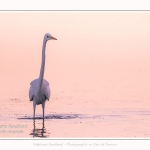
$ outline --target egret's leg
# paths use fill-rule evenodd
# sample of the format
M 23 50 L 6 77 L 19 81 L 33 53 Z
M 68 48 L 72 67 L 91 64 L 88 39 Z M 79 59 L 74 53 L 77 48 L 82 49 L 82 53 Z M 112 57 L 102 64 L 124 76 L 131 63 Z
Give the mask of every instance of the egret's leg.
M 42 104 L 43 116 L 43 120 L 44 118 L 44 114 L 45 104 L 45 100 Z
M 33 117 L 35 120 L 35 112 L 36 108 L 36 104 L 33 100 Z
M 43 124 L 42 131 L 41 134 L 43 138 L 44 136 L 45 129 L 44 124 L 44 120 L 43 118 Z
M 34 110 L 34 114 L 33 118 L 35 119 L 35 107 Z
M 34 125 L 33 132 L 33 138 L 35 135 L 35 128 L 36 130 L 35 125 L 35 118 L 33 121 L 33 127 Z
M 44 122 L 44 118 L 43 121 L 43 125 L 42 129 L 46 128 L 45 127 Z

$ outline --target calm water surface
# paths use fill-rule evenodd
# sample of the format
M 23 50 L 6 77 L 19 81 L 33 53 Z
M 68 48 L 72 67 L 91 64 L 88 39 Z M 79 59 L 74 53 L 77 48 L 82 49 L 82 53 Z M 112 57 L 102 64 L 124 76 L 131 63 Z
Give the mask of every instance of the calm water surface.
M 1 79 L 7 77 L 6 81 L 1 80 L 2 86 L 1 85 L 0 110 L 0 137 L 45 137 L 49 138 L 62 137 L 60 138 L 67 137 L 71 138 L 74 137 L 101 137 L 99 138 L 108 137 L 142 137 L 146 138 L 150 137 L 150 96 L 149 92 L 150 86 L 147 82 L 147 78 L 141 78 L 141 76 L 145 74 L 141 71 L 135 70 L 135 72 L 128 72 L 128 74 L 113 71 L 112 73 L 106 71 L 101 73 L 96 68 L 89 72 L 88 69 L 84 68 L 86 75 L 81 71 L 72 79 L 74 72 L 70 73 L 62 78 L 62 74 L 58 74 L 58 80 L 52 78 L 47 71 L 47 75 L 51 88 L 51 97 L 49 102 L 47 100 L 45 112 L 45 120 L 41 119 L 42 113 L 42 106 L 37 106 L 36 113 L 36 118 L 34 122 L 32 114 L 33 116 L 32 102 L 29 101 L 28 94 L 29 85 L 31 76 L 26 76 L 25 72 L 21 73 L 22 77 L 18 74 L 13 73 L 13 77 L 8 73 L 1 73 Z M 64 75 L 68 73 L 64 71 Z

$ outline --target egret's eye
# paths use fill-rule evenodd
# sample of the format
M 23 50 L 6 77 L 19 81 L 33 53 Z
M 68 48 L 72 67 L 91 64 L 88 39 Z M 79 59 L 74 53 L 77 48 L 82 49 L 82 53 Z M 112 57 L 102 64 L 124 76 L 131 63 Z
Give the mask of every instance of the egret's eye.
M 48 35 L 47 38 L 49 37 Z

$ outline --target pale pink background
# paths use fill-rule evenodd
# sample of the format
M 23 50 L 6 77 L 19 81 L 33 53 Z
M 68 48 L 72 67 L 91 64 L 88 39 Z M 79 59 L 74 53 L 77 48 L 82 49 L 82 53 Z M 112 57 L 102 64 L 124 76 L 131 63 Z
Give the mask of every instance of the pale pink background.
M 5 120 L 5 113 L 16 116 L 16 114 L 26 114 L 32 116 L 32 103 L 29 102 L 28 96 L 29 82 L 38 77 L 40 70 L 42 41 L 44 34 L 48 32 L 59 40 L 55 41 L 48 41 L 46 49 L 46 58 L 45 77 L 50 83 L 52 93 L 50 102 L 47 103 L 46 109 L 46 113 L 71 113 L 107 115 L 126 115 L 125 122 L 117 122 L 111 118 L 100 123 L 91 121 L 91 124 L 83 124 L 75 125 L 73 130 L 70 125 L 66 133 L 52 130 L 51 136 L 57 137 L 64 136 L 74 137 L 78 136 L 116 137 L 136 137 L 134 136 L 146 137 L 150 136 L 149 130 L 150 102 L 150 52 L 149 48 L 150 22 L 150 12 L 117 12 L 112 12 L 0 12 L 0 70 L 1 68 L 0 77 L 0 89 L 1 117 Z M 83 128 L 88 129 L 91 127 L 90 132 L 79 133 Z M 52 129 L 61 124 L 56 122 L 54 126 L 51 123 Z M 38 107 L 37 113 L 41 113 L 41 107 Z M 19 99 L 15 104 L 10 100 Z M 134 119 L 139 121 L 140 124 L 132 122 Z M 134 128 L 125 132 L 128 127 Z M 121 125 L 120 131 L 119 133 L 117 128 Z M 26 130 L 24 136 L 29 136 Z M 149 114 L 142 115 L 138 115 L 146 112 Z M 92 126 L 97 128 L 97 130 L 93 130 Z M 107 131 L 103 130 L 106 125 Z M 32 122 L 28 124 L 32 127 Z M 110 125 L 110 120 L 113 125 Z

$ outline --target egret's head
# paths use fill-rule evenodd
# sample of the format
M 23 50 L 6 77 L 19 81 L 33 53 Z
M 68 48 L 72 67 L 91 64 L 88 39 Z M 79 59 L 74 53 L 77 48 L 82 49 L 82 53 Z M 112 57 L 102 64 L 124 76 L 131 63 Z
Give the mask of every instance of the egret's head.
M 51 40 L 58 40 L 50 34 L 48 33 L 46 33 L 44 37 L 44 38 L 46 41 Z

